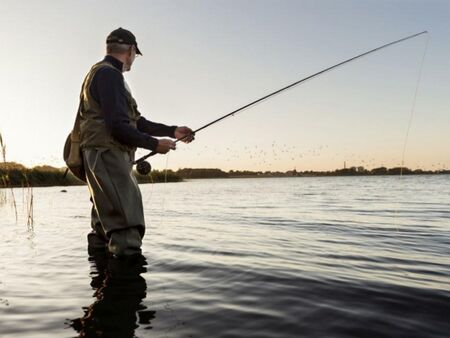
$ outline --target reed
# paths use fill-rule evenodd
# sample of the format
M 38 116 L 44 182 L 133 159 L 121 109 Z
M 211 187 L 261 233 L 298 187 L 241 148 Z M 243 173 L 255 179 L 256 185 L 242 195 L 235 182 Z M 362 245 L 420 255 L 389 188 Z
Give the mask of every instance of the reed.
M 11 205 L 13 206 L 15 213 L 16 223 L 18 220 L 18 216 L 17 205 L 13 188 L 11 184 L 10 185 L 10 180 L 8 175 L 2 177 L 3 186 L 7 189 L 9 188 L 10 190 L 12 199 L 11 200 Z M 7 202 L 7 198 L 5 193 L 4 201 Z
M 29 230 L 32 231 L 34 230 L 34 207 L 33 203 L 34 199 L 33 191 L 33 187 L 30 186 L 28 178 L 26 174 L 24 176 L 26 185 L 27 187 L 26 204 L 27 210 L 27 225 Z
M 6 186 L 4 183 L 4 178 L 5 177 L 1 176 L 1 182 L 2 184 L 0 192 L 0 206 L 3 205 L 7 203 L 7 199 L 5 190 Z M 6 162 L 6 147 L 4 146 L 3 139 L 1 133 L 0 134 L 0 146 L 2 154 L 3 162 Z
M 0 181 L 1 185 L 0 190 L 0 206 L 2 206 L 6 204 L 7 203 L 6 190 L 5 180 L 4 176 L 0 176 Z
M 2 135 L 0 132 L 0 145 L 3 161 L 4 162 L 6 162 L 6 145 L 4 144 Z
M 3 185 L 5 189 L 9 188 L 11 192 L 12 200 L 11 202 L 14 208 L 15 214 L 16 222 L 18 221 L 18 217 L 17 206 L 14 192 L 13 188 L 11 184 L 10 178 L 8 174 L 2 177 L 2 179 Z M 0 145 L 3 161 L 3 163 L 6 163 L 6 144 L 4 144 L 3 138 L 0 132 Z M 3 197 L 0 197 L 1 200 L 3 198 L 5 205 L 7 201 L 6 192 Z

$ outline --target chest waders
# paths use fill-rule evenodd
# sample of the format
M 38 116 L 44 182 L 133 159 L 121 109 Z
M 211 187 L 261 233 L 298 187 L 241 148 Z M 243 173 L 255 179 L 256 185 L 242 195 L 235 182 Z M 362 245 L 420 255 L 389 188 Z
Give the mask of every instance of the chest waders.
M 93 204 L 91 222 L 93 232 L 88 235 L 89 250 L 92 252 L 98 249 L 107 249 L 116 256 L 125 256 L 139 253 L 145 231 L 145 225 L 141 193 L 132 171 L 134 158 L 135 148 L 122 144 L 113 138 L 105 123 L 104 115 L 99 104 L 92 96 L 89 90 L 95 73 L 105 66 L 123 74 L 109 63 L 103 61 L 94 65 L 86 77 L 82 87 L 80 122 L 81 145 L 86 173 L 86 177 Z M 140 115 L 137 109 L 137 105 L 128 89 L 126 93 L 128 116 L 131 124 L 135 129 Z

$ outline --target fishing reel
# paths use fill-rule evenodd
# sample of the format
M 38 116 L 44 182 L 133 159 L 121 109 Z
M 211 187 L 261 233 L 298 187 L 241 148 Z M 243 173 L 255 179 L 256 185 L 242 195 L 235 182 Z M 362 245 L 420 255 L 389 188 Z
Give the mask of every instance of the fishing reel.
M 149 174 L 150 173 L 152 168 L 149 162 L 144 160 L 137 162 L 136 167 L 137 172 L 141 175 L 145 176 Z

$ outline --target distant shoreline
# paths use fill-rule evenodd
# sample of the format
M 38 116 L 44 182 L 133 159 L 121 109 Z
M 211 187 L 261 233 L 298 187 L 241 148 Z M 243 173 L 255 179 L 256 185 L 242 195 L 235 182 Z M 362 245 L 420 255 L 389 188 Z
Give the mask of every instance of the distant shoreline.
M 427 175 L 450 174 L 450 170 L 427 171 L 419 169 L 414 170 L 404 167 L 399 167 L 391 168 L 381 167 L 368 170 L 362 167 L 353 167 L 349 168 L 337 169 L 333 171 L 298 171 L 294 170 L 283 172 L 278 171 L 274 172 L 266 171 L 267 172 L 257 171 L 237 171 L 231 170 L 227 172 L 217 169 L 200 168 L 196 169 L 188 168 L 184 169 L 180 169 L 174 173 L 181 176 L 184 179 L 220 178 L 252 178 L 275 177 L 326 177 L 349 176 L 383 176 L 416 175 Z
M 246 170 L 242 171 L 231 170 L 227 172 L 216 168 L 186 168 L 175 171 L 172 170 L 162 171 L 153 170 L 150 175 L 144 176 L 135 173 L 138 183 L 180 182 L 186 179 L 238 178 L 312 177 L 355 176 L 378 176 L 421 175 L 433 175 L 450 174 L 450 170 L 427 171 L 418 169 L 414 170 L 399 167 L 391 168 L 381 167 L 368 170 L 363 167 L 353 167 L 349 168 L 337 169 L 333 171 L 298 171 L 294 170 L 283 172 L 277 171 L 273 172 L 269 171 L 250 171 Z M 0 163 L 0 188 L 21 187 L 36 187 L 63 186 L 84 185 L 85 183 L 79 180 L 69 172 L 67 176 L 64 177 L 65 168 L 57 168 L 49 166 L 40 166 L 29 168 L 17 163 L 11 162 Z

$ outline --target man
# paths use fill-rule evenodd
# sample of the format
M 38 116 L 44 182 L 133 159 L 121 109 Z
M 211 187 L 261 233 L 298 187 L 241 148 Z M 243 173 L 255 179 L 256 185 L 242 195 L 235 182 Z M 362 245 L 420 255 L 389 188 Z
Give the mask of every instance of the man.
M 122 73 L 130 70 L 137 55 L 142 55 L 138 47 L 135 37 L 130 31 L 120 28 L 110 33 L 106 42 L 107 54 L 104 59 L 93 66 L 84 80 L 81 93 L 80 126 L 81 146 L 88 185 L 93 203 L 91 224 L 93 230 L 88 236 L 88 248 L 90 252 L 107 249 L 110 253 L 117 257 L 140 254 L 145 227 L 141 194 L 136 180 L 132 172 L 132 164 L 136 148 L 140 147 L 164 154 L 171 150 L 175 150 L 175 142 L 167 138 L 157 139 L 151 136 L 175 138 L 188 143 L 194 139 L 192 130 L 187 127 L 170 126 L 149 121 L 140 115 L 136 102 L 126 84 Z

